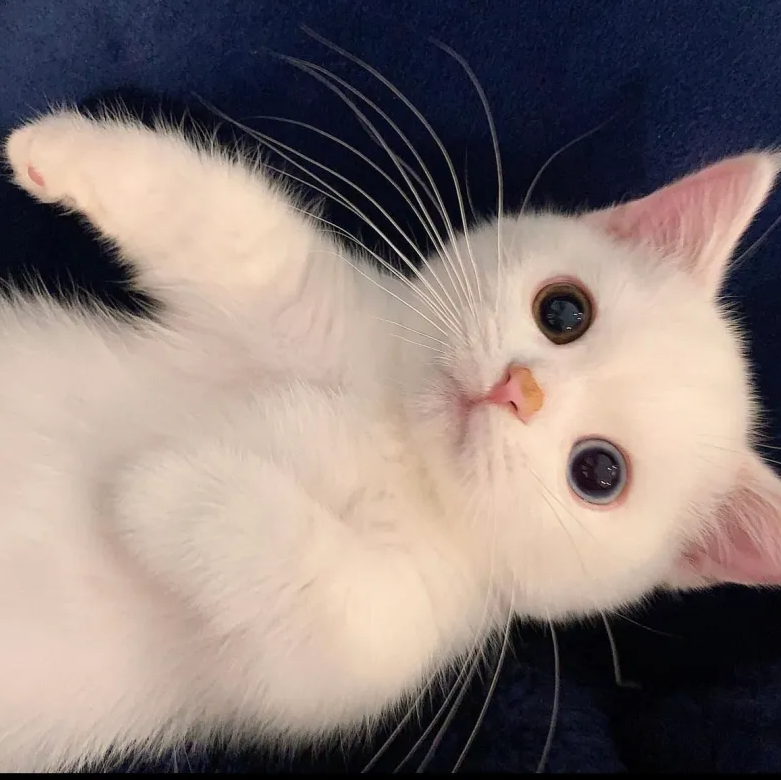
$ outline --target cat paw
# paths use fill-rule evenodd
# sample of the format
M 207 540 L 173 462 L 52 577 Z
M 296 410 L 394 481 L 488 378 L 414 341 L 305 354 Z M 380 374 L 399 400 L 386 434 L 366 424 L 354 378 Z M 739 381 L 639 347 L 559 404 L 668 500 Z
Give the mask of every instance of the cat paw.
M 14 181 L 22 188 L 38 200 L 49 203 L 59 202 L 68 205 L 75 205 L 74 201 L 79 182 L 78 172 L 80 160 L 94 145 L 100 126 L 77 113 L 65 111 L 49 115 L 19 128 L 11 133 L 5 144 L 5 156 L 12 172 Z

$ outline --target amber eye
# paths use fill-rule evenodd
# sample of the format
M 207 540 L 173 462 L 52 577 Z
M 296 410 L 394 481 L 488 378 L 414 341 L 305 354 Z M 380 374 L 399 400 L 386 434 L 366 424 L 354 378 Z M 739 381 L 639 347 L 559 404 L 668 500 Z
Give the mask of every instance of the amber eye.
M 572 342 L 584 335 L 591 325 L 593 313 L 591 300 L 584 290 L 573 282 L 561 281 L 544 286 L 535 297 L 532 308 L 535 320 L 542 333 L 552 342 L 559 345 Z

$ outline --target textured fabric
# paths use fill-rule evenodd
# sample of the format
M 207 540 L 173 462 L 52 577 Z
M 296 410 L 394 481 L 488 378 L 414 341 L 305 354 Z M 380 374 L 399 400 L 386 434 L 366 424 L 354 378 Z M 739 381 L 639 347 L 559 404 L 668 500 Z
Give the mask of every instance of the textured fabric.
M 680 0 L 498 0 L 283 0 L 67 0 L 0 0 L 0 133 L 50 103 L 90 101 L 118 90 L 129 105 L 153 110 L 162 104 L 175 116 L 185 104 L 209 121 L 196 96 L 334 168 L 380 200 L 401 226 L 414 222 L 399 195 L 347 150 L 303 128 L 253 116 L 275 115 L 305 122 L 335 134 L 392 171 L 387 159 L 336 95 L 268 50 L 314 61 L 343 77 L 393 115 L 433 172 L 454 218 L 459 214 L 446 167 L 430 134 L 379 82 L 302 33 L 302 22 L 378 67 L 424 112 L 449 152 L 478 215 L 496 208 L 496 178 L 489 132 L 478 97 L 460 67 L 428 39 L 429 35 L 448 43 L 468 61 L 485 89 L 500 137 L 507 205 L 519 206 L 536 171 L 554 151 L 609 119 L 607 124 L 560 155 L 541 177 L 531 202 L 566 207 L 596 206 L 645 192 L 705 162 L 749 148 L 776 145 L 781 139 L 781 3 L 776 0 L 687 2 Z M 781 599 L 775 594 L 725 589 L 683 599 L 658 599 L 627 617 L 610 620 L 625 677 L 640 686 L 619 688 L 615 685 L 608 637 L 601 621 L 559 631 L 560 708 L 547 763 L 547 771 L 781 770 Z M 554 659 L 550 633 L 539 626 L 519 626 L 485 718 L 463 765 L 464 769 L 517 771 L 534 770 L 542 754 L 554 699 Z M 122 277 L 76 220 L 35 204 L 0 182 L 0 260 L 4 276 L 20 280 L 35 270 L 53 287 L 73 285 L 122 302 Z M 728 289 L 746 318 L 761 396 L 769 408 L 768 440 L 779 444 L 781 311 L 780 230 L 735 270 Z M 222 770 L 362 767 L 372 746 L 288 758 L 271 758 L 256 750 L 179 750 L 163 768 Z M 480 711 L 492 672 L 490 665 L 473 685 L 435 751 L 431 768 L 449 770 L 462 750 Z M 435 698 L 397 739 L 378 767 L 393 768 L 423 733 L 440 699 Z M 331 206 L 332 219 L 373 245 L 380 239 L 345 210 Z M 745 241 L 749 247 L 780 213 L 781 197 L 775 196 Z M 356 200 L 392 240 L 396 234 L 364 200 Z M 405 767 L 415 769 L 430 745 L 436 728 Z M 150 767 L 140 758 L 133 768 Z

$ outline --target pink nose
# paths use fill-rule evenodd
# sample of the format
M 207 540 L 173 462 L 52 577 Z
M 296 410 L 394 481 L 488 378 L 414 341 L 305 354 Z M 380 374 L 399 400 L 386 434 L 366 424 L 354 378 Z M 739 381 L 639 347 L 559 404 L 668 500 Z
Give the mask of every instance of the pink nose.
M 511 365 L 504 379 L 494 386 L 484 399 L 485 402 L 505 407 L 525 424 L 542 408 L 544 400 L 544 394 L 530 369 L 523 366 Z

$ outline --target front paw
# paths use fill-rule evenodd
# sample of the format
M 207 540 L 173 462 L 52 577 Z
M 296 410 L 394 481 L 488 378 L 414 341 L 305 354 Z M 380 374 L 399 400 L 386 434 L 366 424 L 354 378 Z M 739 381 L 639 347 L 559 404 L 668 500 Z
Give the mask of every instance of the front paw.
M 98 123 L 89 120 L 76 112 L 65 111 L 51 114 L 23 126 L 12 132 L 5 143 L 5 156 L 11 168 L 14 181 L 26 191 L 38 200 L 49 203 L 59 202 L 67 206 L 77 206 L 77 194 L 84 184 L 79 177 L 82 159 L 94 146 L 103 129 Z

